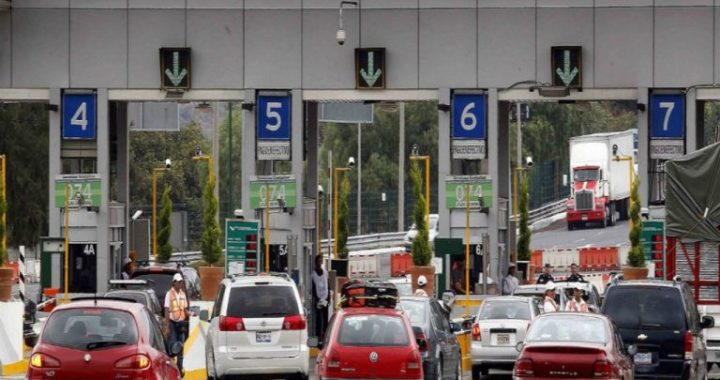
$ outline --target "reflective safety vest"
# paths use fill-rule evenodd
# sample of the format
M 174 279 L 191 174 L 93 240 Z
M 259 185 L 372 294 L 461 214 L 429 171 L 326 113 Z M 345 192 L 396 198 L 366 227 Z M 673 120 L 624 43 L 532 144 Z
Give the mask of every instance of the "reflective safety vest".
M 188 308 L 187 299 L 182 289 L 178 295 L 174 288 L 170 288 L 170 319 L 174 321 L 182 321 L 186 319 L 186 313 L 185 309 Z

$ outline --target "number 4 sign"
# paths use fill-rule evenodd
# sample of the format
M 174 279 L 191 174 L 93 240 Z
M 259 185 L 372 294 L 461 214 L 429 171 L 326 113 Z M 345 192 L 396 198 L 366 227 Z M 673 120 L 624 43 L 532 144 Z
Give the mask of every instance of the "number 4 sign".
M 93 92 L 88 92 L 78 93 L 66 91 L 63 95 L 62 107 L 63 113 L 62 123 L 63 139 L 78 139 L 91 140 L 96 138 L 96 94 Z

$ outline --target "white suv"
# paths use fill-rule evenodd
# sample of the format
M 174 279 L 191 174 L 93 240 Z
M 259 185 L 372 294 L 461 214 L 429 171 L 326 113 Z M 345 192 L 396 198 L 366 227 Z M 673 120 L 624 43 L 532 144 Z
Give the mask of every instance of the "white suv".
M 269 375 L 306 380 L 309 373 L 309 350 L 307 344 L 306 316 L 295 283 L 285 274 L 236 275 L 221 282 L 210 319 L 206 342 L 206 366 L 208 379 L 218 379 L 228 376 L 251 375 Z

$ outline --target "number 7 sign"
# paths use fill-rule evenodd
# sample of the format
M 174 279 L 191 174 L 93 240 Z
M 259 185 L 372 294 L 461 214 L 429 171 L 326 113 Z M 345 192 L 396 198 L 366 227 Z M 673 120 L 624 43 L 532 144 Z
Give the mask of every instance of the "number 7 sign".
M 96 138 L 96 109 L 97 105 L 96 94 L 93 92 L 80 93 L 66 92 L 63 94 L 62 107 L 62 123 L 63 139 L 71 139 L 92 140 Z
M 650 127 L 650 138 L 655 139 L 683 139 L 685 134 L 685 98 L 683 94 L 652 94 L 651 98 L 650 117 L 651 126 Z

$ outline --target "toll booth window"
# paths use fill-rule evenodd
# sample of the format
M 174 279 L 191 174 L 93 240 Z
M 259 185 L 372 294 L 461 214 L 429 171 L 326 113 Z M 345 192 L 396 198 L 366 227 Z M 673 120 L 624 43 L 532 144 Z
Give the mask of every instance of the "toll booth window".
M 577 181 L 581 181 L 598 180 L 599 174 L 598 170 L 594 169 L 586 170 L 588 169 L 585 169 L 581 170 L 575 170 L 574 175 L 574 180 Z
M 92 174 L 97 173 L 97 160 L 94 158 L 62 158 L 62 174 Z

